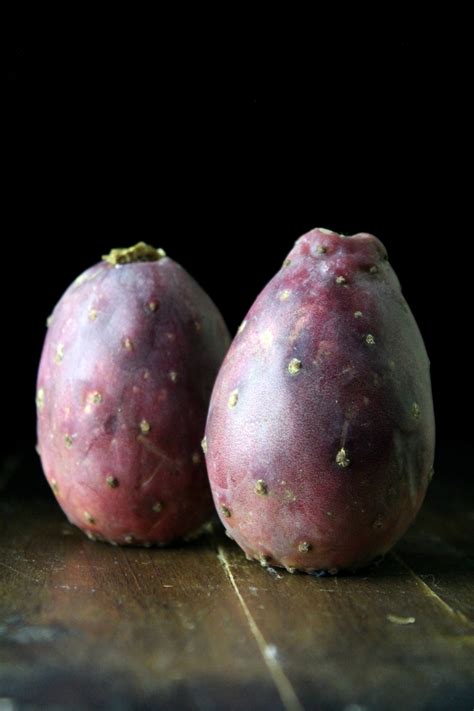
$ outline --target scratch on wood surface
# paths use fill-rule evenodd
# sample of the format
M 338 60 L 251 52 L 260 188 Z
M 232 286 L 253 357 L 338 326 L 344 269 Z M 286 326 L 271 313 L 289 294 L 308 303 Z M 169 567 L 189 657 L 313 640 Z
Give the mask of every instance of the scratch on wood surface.
M 19 575 L 20 575 L 30 581 L 32 581 L 38 583 L 41 581 L 37 578 L 33 578 L 22 571 L 0 561 L 0 565 L 3 567 L 8 569 Z
M 416 618 L 411 616 L 409 617 L 404 617 L 392 614 L 388 614 L 386 617 L 387 620 L 393 624 L 404 625 L 414 624 L 416 622 Z
M 466 624 L 472 624 L 468 617 L 460 611 L 453 608 L 440 597 L 437 593 L 433 591 L 431 587 L 413 570 L 410 567 L 399 555 L 392 551 L 392 555 L 402 567 L 404 567 L 415 580 L 421 589 L 430 597 L 434 598 L 437 602 L 449 615 Z
M 291 683 L 285 674 L 277 659 L 277 648 L 273 645 L 268 645 L 251 613 L 239 589 L 233 574 L 227 557 L 224 549 L 219 545 L 217 557 L 223 566 L 227 576 L 235 592 L 249 624 L 250 629 L 256 641 L 261 654 L 274 682 L 286 711 L 304 711 L 303 707 L 298 699 Z
M 131 573 L 132 578 L 133 578 L 137 588 L 140 592 L 142 592 L 142 588 L 139 581 L 132 564 L 130 560 L 126 557 L 125 557 L 128 567 Z

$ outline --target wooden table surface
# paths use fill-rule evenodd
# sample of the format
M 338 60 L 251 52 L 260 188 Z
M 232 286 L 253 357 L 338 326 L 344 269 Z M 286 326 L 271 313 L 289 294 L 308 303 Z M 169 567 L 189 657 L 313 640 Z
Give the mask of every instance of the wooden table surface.
M 262 568 L 248 561 L 236 546 L 218 530 L 191 544 L 163 549 L 119 548 L 92 542 L 70 525 L 50 495 L 25 495 L 18 488 L 0 493 L 0 711 L 24 709 L 226 709 L 335 709 L 343 711 L 430 710 L 471 711 L 474 705 L 474 561 L 472 557 L 474 520 L 472 488 L 437 471 L 421 514 L 403 540 L 379 565 L 353 576 L 315 577 Z

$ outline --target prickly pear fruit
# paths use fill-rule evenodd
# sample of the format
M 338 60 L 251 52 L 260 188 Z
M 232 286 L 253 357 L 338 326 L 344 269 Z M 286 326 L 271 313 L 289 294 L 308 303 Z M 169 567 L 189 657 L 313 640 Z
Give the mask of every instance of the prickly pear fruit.
M 388 551 L 405 532 L 421 506 L 432 472 L 434 445 L 434 420 L 429 373 L 429 363 L 419 329 L 402 295 L 397 277 L 388 263 L 385 248 L 377 238 L 364 232 L 348 238 L 325 229 L 315 229 L 300 238 L 277 274 L 262 291 L 246 317 L 224 361 L 214 387 L 206 429 L 207 466 L 216 507 L 227 530 L 249 557 L 268 564 L 311 573 L 361 567 Z
M 212 384 L 229 343 L 228 331 L 216 306 L 184 269 L 160 251 L 141 243 L 131 248 L 112 251 L 103 261 L 84 272 L 65 292 L 53 312 L 43 350 L 37 384 L 38 444 L 44 471 L 58 501 L 71 522 L 86 532 L 89 537 L 120 544 L 161 545 L 190 534 L 208 519 L 214 509 L 200 446 Z

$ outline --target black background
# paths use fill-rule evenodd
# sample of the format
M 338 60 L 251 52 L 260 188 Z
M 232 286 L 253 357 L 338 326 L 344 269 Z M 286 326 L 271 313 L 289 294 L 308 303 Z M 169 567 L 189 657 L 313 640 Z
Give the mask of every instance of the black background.
M 278 268 L 297 237 L 317 225 L 348 233 L 370 231 L 383 241 L 424 337 L 431 360 L 439 447 L 449 444 L 459 452 L 471 438 L 472 227 L 469 212 L 472 188 L 469 145 L 472 120 L 467 79 L 468 50 L 459 35 L 449 30 L 433 37 L 428 27 L 415 34 L 387 19 L 377 31 L 331 32 L 305 22 L 291 28 L 252 24 L 232 38 L 227 22 L 206 34 L 160 24 L 147 36 L 107 28 L 75 34 L 68 27 L 47 41 L 21 31 L 12 35 L 7 58 L 4 105 L 6 160 L 5 208 L 2 221 L 2 354 L 2 449 L 7 454 L 33 448 L 35 437 L 35 378 L 48 314 L 66 287 L 82 271 L 115 246 L 129 246 L 140 239 L 164 248 L 171 257 L 182 264 L 213 297 L 233 333 L 255 298 Z

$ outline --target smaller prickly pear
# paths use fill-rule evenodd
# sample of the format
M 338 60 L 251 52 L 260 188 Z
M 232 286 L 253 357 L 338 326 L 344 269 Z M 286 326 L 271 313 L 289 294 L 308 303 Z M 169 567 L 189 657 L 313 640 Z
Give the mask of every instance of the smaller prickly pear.
M 229 342 L 228 333 L 219 311 L 197 283 L 162 251 L 140 243 L 129 249 L 113 250 L 103 261 L 84 272 L 67 290 L 53 312 L 43 350 L 37 384 L 38 440 L 43 469 L 52 489 L 69 520 L 94 538 L 120 544 L 161 545 L 190 534 L 207 520 L 212 512 L 212 502 L 200 445 L 212 384 Z

